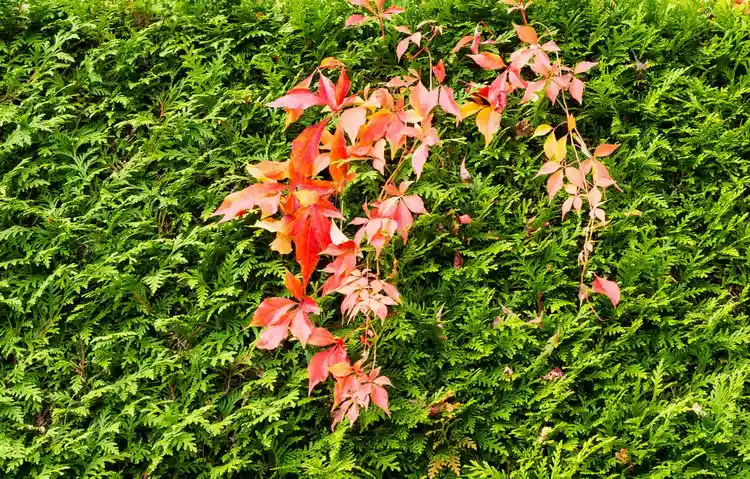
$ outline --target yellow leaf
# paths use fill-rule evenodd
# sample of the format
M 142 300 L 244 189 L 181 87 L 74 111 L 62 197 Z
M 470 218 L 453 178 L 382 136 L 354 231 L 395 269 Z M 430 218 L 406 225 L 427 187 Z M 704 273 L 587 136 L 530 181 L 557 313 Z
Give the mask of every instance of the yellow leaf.
M 345 362 L 339 362 L 329 367 L 328 369 L 330 373 L 337 377 L 342 377 L 350 375 L 352 371 L 351 367 Z
M 460 109 L 462 118 L 465 118 L 472 115 L 476 113 L 483 108 L 483 105 L 472 102 L 468 102 L 461 105 Z
M 484 107 L 478 114 L 476 120 L 476 124 L 480 132 L 485 136 L 485 144 L 487 145 L 492 141 L 494 134 L 499 130 L 501 115 L 495 111 L 492 107 Z
M 554 133 L 550 133 L 550 134 L 545 141 L 544 146 L 544 152 L 546 157 L 550 160 L 555 160 L 555 154 L 557 146 L 557 142 Z
M 576 129 L 576 120 L 574 116 L 570 114 L 569 114 L 567 119 L 568 131 L 572 131 Z
M 545 135 L 551 131 L 552 131 L 552 127 L 550 125 L 546 124 L 542 124 L 537 127 L 533 133 L 533 137 L 536 137 Z
M 299 201 L 302 207 L 306 207 L 316 203 L 318 201 L 319 195 L 317 192 L 309 190 L 297 190 L 294 194 Z
M 567 135 L 557 141 L 555 155 L 555 159 L 559 162 L 563 162 L 565 158 L 566 154 L 567 139 Z

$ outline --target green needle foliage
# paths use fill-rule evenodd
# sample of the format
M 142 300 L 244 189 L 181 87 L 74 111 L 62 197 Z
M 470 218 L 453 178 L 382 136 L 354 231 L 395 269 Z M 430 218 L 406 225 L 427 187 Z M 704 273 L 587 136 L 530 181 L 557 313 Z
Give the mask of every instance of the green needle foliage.
M 623 144 L 608 165 L 624 191 L 607 196 L 608 227 L 599 235 L 590 273 L 618 279 L 624 298 L 615 311 L 604 297 L 593 298 L 599 317 L 577 303 L 577 264 L 583 221 L 574 213 L 561 223 L 559 202 L 547 203 L 542 180 L 533 177 L 543 160 L 539 140 L 514 135 L 515 125 L 523 118 L 548 119 L 547 107 L 515 105 L 507 111 L 497 139 L 488 147 L 468 121 L 428 164 L 417 188 L 431 214 L 417 220 L 406 247 L 400 248 L 397 284 L 404 298 L 385 334 L 389 345 L 377 357 L 392 382 L 389 419 L 372 407 L 353 425 L 330 431 L 330 391 L 317 390 L 308 398 L 305 365 L 311 352 L 292 342 L 269 354 L 252 347 L 258 330 L 245 327 L 261 299 L 281 292 L 285 261 L 269 250 L 270 233 L 249 228 L 255 217 L 219 225 L 208 217 L 226 194 L 248 184 L 247 162 L 287 159 L 290 139 L 306 122 L 283 135 L 283 114 L 264 108 L 328 56 L 337 56 L 356 72 L 355 85 L 378 81 L 397 71 L 395 56 L 374 25 L 342 29 L 349 10 L 344 1 L 178 0 L 132 1 L 2 0 L 0 10 L 0 476 L 9 478 L 434 477 L 507 478 L 750 478 L 750 16 L 730 11 L 722 2 L 541 0 L 530 8 L 532 21 L 552 30 L 567 56 L 601 62 L 588 76 L 585 108 L 575 114 L 587 137 Z M 515 20 L 501 3 L 489 0 L 412 0 L 397 24 L 434 19 L 448 28 L 435 42 L 446 52 L 481 19 L 502 32 Z M 374 191 L 366 175 L 345 200 L 352 212 Z M 450 73 L 468 82 L 481 73 L 467 65 Z M 474 180 L 462 184 L 458 167 L 464 158 Z M 456 231 L 455 210 L 474 219 Z M 322 301 L 327 320 L 335 317 L 335 300 Z M 555 367 L 564 374 L 556 380 L 543 379 Z

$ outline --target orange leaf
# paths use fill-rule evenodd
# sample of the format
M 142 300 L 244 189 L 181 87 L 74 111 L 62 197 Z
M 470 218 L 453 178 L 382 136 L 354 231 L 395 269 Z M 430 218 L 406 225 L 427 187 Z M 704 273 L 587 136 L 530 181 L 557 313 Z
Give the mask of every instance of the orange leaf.
M 353 373 L 352 369 L 348 363 L 342 361 L 332 365 L 328 367 L 328 371 L 332 374 L 337 377 L 344 377 Z
M 441 58 L 438 63 L 433 67 L 433 72 L 435 77 L 438 82 L 438 83 L 442 83 L 445 79 L 446 73 L 444 62 Z
M 390 111 L 380 110 L 372 115 L 367 123 L 362 128 L 360 131 L 360 140 L 359 144 L 369 145 L 382 138 L 385 134 L 394 116 Z
M 292 143 L 292 149 L 290 157 L 290 176 L 293 183 L 300 182 L 304 179 L 312 177 L 314 164 L 316 157 L 318 156 L 321 137 L 326 126 L 328 120 L 325 119 L 319 123 L 305 128 L 300 134 Z
M 547 183 L 547 189 L 548 195 L 550 199 L 554 198 L 555 196 L 563 186 L 563 170 L 558 170 L 549 177 Z
M 299 300 L 303 299 L 304 293 L 302 285 L 300 281 L 290 271 L 286 270 L 285 275 L 285 286 L 292 296 Z
M 478 54 L 473 54 L 467 55 L 471 58 L 484 70 L 496 70 L 501 69 L 505 67 L 505 63 L 502 57 L 494 53 L 488 52 L 482 52 Z
M 594 150 L 594 156 L 599 157 L 605 157 L 611 155 L 614 151 L 618 149 L 620 145 L 618 144 L 601 144 Z
M 536 31 L 531 27 L 527 25 L 515 25 L 514 23 L 514 27 L 520 40 L 525 43 L 534 44 L 538 43 L 538 37 Z

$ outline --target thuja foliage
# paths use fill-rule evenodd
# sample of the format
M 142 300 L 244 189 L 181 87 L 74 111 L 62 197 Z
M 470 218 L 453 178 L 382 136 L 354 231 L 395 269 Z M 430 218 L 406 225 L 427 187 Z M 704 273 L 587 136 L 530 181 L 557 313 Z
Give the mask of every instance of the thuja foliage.
M 406 241 L 383 251 L 380 263 L 392 265 L 401 300 L 384 325 L 376 362 L 390 378 L 389 419 L 377 408 L 363 409 L 357 421 L 330 429 L 331 399 L 319 386 L 309 397 L 306 365 L 314 351 L 291 341 L 268 353 L 255 347 L 260 330 L 246 327 L 263 298 L 283 295 L 285 271 L 293 263 L 268 250 L 273 234 L 251 228 L 257 213 L 221 225 L 209 217 L 227 195 L 248 186 L 247 164 L 288 159 L 294 138 L 319 119 L 312 111 L 285 130 L 284 114 L 265 108 L 331 56 L 346 65 L 356 89 L 404 73 L 392 47 L 406 35 L 374 21 L 343 29 L 352 12 L 347 2 L 7 2 L 0 7 L 0 212 L 2 248 L 0 286 L 0 471 L 7 477 L 750 477 L 748 273 L 750 269 L 747 188 L 750 177 L 750 25 L 746 16 L 722 3 L 569 1 L 533 3 L 524 14 L 537 29 L 552 34 L 565 64 L 599 61 L 587 74 L 584 106 L 568 105 L 583 138 L 623 144 L 606 164 L 623 191 L 606 196 L 607 227 L 597 231 L 585 283 L 600 277 L 617 278 L 623 298 L 615 310 L 605 296 L 590 297 L 594 307 L 580 306 L 578 254 L 586 237 L 586 216 L 560 213 L 562 200 L 550 202 L 538 170 L 545 161 L 544 137 L 531 137 L 539 124 L 568 126 L 568 119 L 545 101 L 509 102 L 490 145 L 471 120 L 445 131 L 409 194 L 420 195 L 429 214 L 416 216 Z M 496 40 L 486 51 L 513 52 L 520 13 L 499 2 L 431 0 L 401 3 L 397 23 L 414 30 L 426 18 L 445 28 L 429 44 L 444 57 L 451 83 L 489 83 L 497 76 L 447 53 L 480 22 Z M 378 196 L 384 178 L 364 169 L 340 197 L 346 218 L 358 216 L 364 200 Z M 340 324 L 337 298 L 320 297 L 320 324 Z

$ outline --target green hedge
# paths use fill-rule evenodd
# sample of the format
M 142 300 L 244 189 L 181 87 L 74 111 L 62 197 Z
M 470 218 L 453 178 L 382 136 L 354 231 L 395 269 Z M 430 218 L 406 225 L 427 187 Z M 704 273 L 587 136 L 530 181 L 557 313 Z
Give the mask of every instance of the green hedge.
M 308 120 L 284 133 L 282 114 L 264 107 L 327 56 L 337 56 L 352 68 L 355 86 L 382 80 L 398 70 L 390 44 L 379 42 L 376 27 L 341 29 L 349 10 L 344 1 L 41 1 L 3 0 L 0 12 L 0 477 L 108 477 L 122 478 L 259 477 L 446 477 L 503 478 L 637 477 L 642 478 L 750 478 L 750 277 L 750 19 L 704 2 L 541 0 L 530 9 L 531 20 L 553 29 L 569 61 L 598 59 L 577 124 L 589 138 L 624 144 L 609 164 L 624 190 L 607 198 L 611 224 L 600 234 L 591 272 L 618 279 L 624 298 L 617 310 L 596 297 L 600 319 L 576 303 L 581 224 L 576 214 L 561 223 L 558 202 L 548 205 L 541 180 L 533 177 L 542 160 L 540 140 L 514 137 L 514 124 L 527 117 L 535 124 L 551 119 L 546 104 L 509 107 L 500 136 L 487 149 L 471 122 L 443 135 L 450 139 L 428 165 L 417 188 L 431 213 L 417 220 L 408 244 L 399 250 L 399 286 L 405 301 L 389 324 L 379 359 L 392 382 L 390 419 L 371 407 L 355 425 L 330 430 L 330 390 L 320 388 L 308 399 L 305 366 L 311 352 L 294 343 L 269 353 L 252 347 L 258 330 L 245 327 L 261 298 L 281 291 L 285 261 L 269 251 L 270 234 L 250 228 L 253 218 L 220 225 L 207 217 L 227 193 L 248 183 L 244 164 L 263 159 L 284 160 L 292 137 Z M 446 52 L 480 19 L 508 33 L 513 17 L 495 0 L 413 0 L 399 23 L 433 18 L 450 27 L 438 41 L 456 81 L 490 77 Z M 375 189 L 375 177 L 365 175 L 346 197 L 352 212 Z M 471 215 L 475 221 L 454 235 L 454 210 Z M 464 157 L 475 181 L 463 184 L 457 170 Z M 336 320 L 336 302 L 323 300 L 324 319 Z M 565 373 L 557 382 L 540 379 L 554 367 Z M 465 259 L 462 268 L 453 267 L 457 251 Z M 530 322 L 541 312 L 542 326 Z

